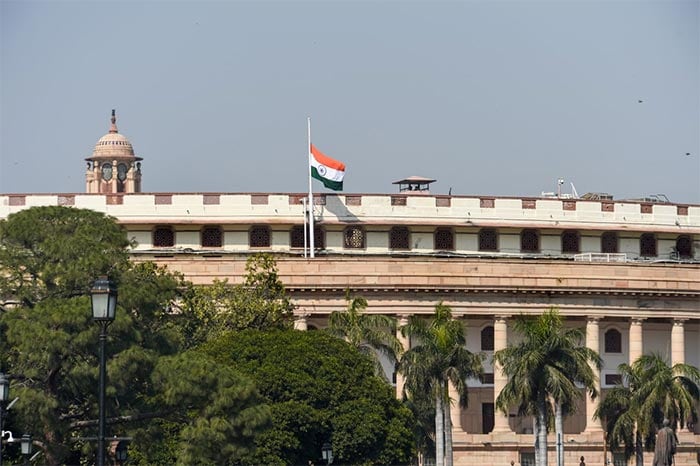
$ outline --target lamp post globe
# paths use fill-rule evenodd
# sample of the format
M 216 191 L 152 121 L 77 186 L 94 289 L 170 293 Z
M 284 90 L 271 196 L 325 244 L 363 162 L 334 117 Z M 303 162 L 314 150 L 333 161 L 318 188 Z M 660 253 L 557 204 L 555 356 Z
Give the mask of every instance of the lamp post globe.
M 9 378 L 6 377 L 4 373 L 0 372 L 0 433 L 1 435 L 4 425 L 3 421 L 4 411 L 4 404 L 9 400 L 10 383 Z M 2 436 L 0 435 L 0 466 L 2 465 Z
M 33 447 L 32 442 L 32 436 L 29 434 L 24 434 L 21 438 L 20 442 L 21 450 L 22 455 L 30 455 L 32 452 Z
M 95 281 L 91 290 L 91 301 L 93 320 L 100 322 L 104 321 L 111 322 L 115 319 L 117 299 L 117 290 L 115 285 L 106 277 L 100 277 Z
M 9 388 L 10 382 L 8 378 L 6 377 L 4 373 L 0 372 L 0 403 L 6 402 L 9 398 Z
M 115 285 L 106 277 L 100 277 L 95 281 L 91 290 L 91 301 L 93 320 L 100 325 L 99 346 L 99 360 L 100 365 L 99 378 L 99 416 L 98 439 L 97 466 L 105 466 L 105 426 L 106 422 L 105 407 L 106 365 L 105 348 L 105 344 L 107 336 L 107 328 L 115 318 L 117 301 L 117 290 Z
M 325 460 L 327 465 L 330 465 L 333 461 L 333 453 L 331 444 L 327 442 L 326 442 L 322 445 L 322 449 L 321 451 L 322 455 L 322 459 Z
M 21 452 L 24 457 L 24 465 L 29 465 L 29 455 L 31 455 L 33 449 L 32 440 L 32 436 L 25 433 L 21 438 L 20 442 Z

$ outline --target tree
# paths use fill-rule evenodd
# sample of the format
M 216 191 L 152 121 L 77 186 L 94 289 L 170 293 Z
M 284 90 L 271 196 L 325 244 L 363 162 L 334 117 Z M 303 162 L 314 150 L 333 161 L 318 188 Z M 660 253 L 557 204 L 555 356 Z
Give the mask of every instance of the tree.
M 94 452 L 95 446 L 78 439 L 94 435 L 97 426 L 98 326 L 93 323 L 88 292 L 96 276 L 107 274 L 117 283 L 119 292 L 118 311 L 109 331 L 106 400 L 108 424 L 112 433 L 159 440 L 148 444 L 135 443 L 131 453 L 148 459 L 141 464 L 173 464 L 178 458 L 196 454 L 186 442 L 169 441 L 192 434 L 210 440 L 209 447 L 215 447 L 231 459 L 246 453 L 239 448 L 230 452 L 227 447 L 249 442 L 264 422 L 263 407 L 256 407 L 261 401 L 252 391 L 250 382 L 220 370 L 188 353 L 178 356 L 177 365 L 171 358 L 185 348 L 184 316 L 170 314 L 170 306 L 190 286 L 181 277 L 147 262 L 136 264 L 129 262 L 127 234 L 110 218 L 92 211 L 62 207 L 28 209 L 0 221 L 0 302 L 6 303 L 0 311 L 0 370 L 11 376 L 12 390 L 20 398 L 12 410 L 11 424 L 34 434 L 34 442 L 41 446 L 46 464 L 76 464 Z M 190 377 L 176 371 L 211 372 L 215 378 Z M 184 398 L 185 393 L 202 393 L 196 397 Z M 221 415 L 224 411 L 234 422 Z
M 366 299 L 360 296 L 352 298 L 347 290 L 346 297 L 348 304 L 346 310 L 332 312 L 329 318 L 329 330 L 332 335 L 344 339 L 359 351 L 372 357 L 376 364 L 378 373 L 383 374 L 382 366 L 375 351 L 389 358 L 391 363 L 395 364 L 398 355 L 403 349 L 401 344 L 395 335 L 396 321 L 387 315 L 371 314 L 363 312 L 368 306 Z
M 257 329 L 261 330 L 290 328 L 293 306 L 288 298 L 283 284 L 279 279 L 275 261 L 272 255 L 261 253 L 251 256 L 246 263 L 246 275 L 244 283 L 237 285 L 231 285 L 225 280 L 215 280 L 212 285 L 190 288 L 182 303 L 182 308 L 186 318 L 186 332 L 190 346 L 195 346 L 230 331 L 249 329 Z
M 622 364 L 617 368 L 622 377 L 622 383 L 610 389 L 596 411 L 595 416 L 603 419 L 606 425 L 607 441 L 613 451 L 622 447 L 626 460 L 635 454 L 637 466 L 643 465 L 643 452 L 645 448 L 650 451 L 654 449 L 655 433 L 662 425 L 664 419 L 669 419 L 672 426 L 679 425 L 683 427 L 687 421 L 696 422 L 698 416 L 696 405 L 700 398 L 700 371 L 693 366 L 680 363 L 670 366 L 660 354 L 654 353 L 642 356 L 630 365 Z
M 462 324 L 452 318 L 451 309 L 441 303 L 436 305 L 433 318 L 429 322 L 414 316 L 402 330 L 403 334 L 415 340 L 416 344 L 404 353 L 399 364 L 399 369 L 405 376 L 405 387 L 408 397 L 412 394 L 429 393 L 433 398 L 435 405 L 435 426 L 436 464 L 440 466 L 452 464 L 452 442 L 450 410 L 451 401 L 448 388 L 451 383 L 459 397 L 459 406 L 466 406 L 468 393 L 467 378 L 479 378 L 483 377 L 482 356 L 473 354 L 465 348 L 466 341 Z
M 126 248 L 131 244 L 127 239 L 125 230 L 111 218 L 95 211 L 57 206 L 45 206 L 26 209 L 10 215 L 0 222 L 0 302 L 11 302 L 30 307 L 46 298 L 65 298 L 86 295 L 95 278 L 101 275 L 117 276 L 129 264 Z
M 508 376 L 508 381 L 496 399 L 496 405 L 503 413 L 508 414 L 510 407 L 516 404 L 519 415 L 533 415 L 536 441 L 536 461 L 539 466 L 547 466 L 547 428 L 552 411 L 557 412 L 557 433 L 561 435 L 561 416 L 572 410 L 576 400 L 582 396 L 576 384 L 583 386 L 593 398 L 597 396 L 596 377 L 591 365 L 600 369 L 602 363 L 599 355 L 594 351 L 582 345 L 585 335 L 583 330 L 576 328 L 566 328 L 561 317 L 556 309 L 552 308 L 537 317 L 520 316 L 514 323 L 514 330 L 523 337 L 521 342 L 494 353 L 494 360 L 500 364 L 504 373 Z M 554 405 L 553 411 L 550 402 Z
M 185 466 L 194 464 L 214 466 L 237 463 L 251 453 L 256 436 L 269 426 L 271 419 L 270 411 L 251 380 L 242 376 L 229 366 L 219 364 L 202 352 L 191 351 L 159 360 L 153 375 L 156 390 L 162 398 L 163 405 L 172 409 L 172 414 L 168 419 L 182 424 L 177 436 L 178 442 L 174 457 L 167 463 Z M 149 447 L 140 438 L 140 447 Z M 147 456 L 145 464 L 154 464 Z
M 322 443 L 331 442 L 337 464 L 409 464 L 413 453 L 413 440 L 411 430 L 413 419 L 411 412 L 396 399 L 390 386 L 374 374 L 372 361 L 345 342 L 324 332 L 287 330 L 274 330 L 266 331 L 246 330 L 223 335 L 203 346 L 203 351 L 222 365 L 226 365 L 253 379 L 272 412 L 272 422 L 270 428 L 255 440 L 256 451 L 244 460 L 243 464 L 264 464 L 268 465 L 305 464 L 319 460 Z

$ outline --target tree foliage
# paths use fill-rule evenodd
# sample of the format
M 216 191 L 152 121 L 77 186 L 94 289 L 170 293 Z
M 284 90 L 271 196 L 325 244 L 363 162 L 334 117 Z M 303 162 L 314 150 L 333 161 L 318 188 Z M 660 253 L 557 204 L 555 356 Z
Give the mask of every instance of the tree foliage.
M 333 311 L 329 318 L 329 330 L 331 334 L 344 339 L 351 345 L 374 360 L 378 374 L 383 374 L 382 367 L 378 357 L 378 353 L 388 358 L 393 365 L 397 361 L 398 356 L 403 350 L 402 345 L 396 337 L 396 323 L 394 318 L 386 315 L 365 313 L 368 304 L 366 299 L 360 296 L 352 298 L 346 291 L 347 308 L 343 311 Z
M 514 323 L 514 329 L 522 338 L 521 342 L 494 353 L 494 360 L 500 364 L 504 373 L 508 376 L 508 381 L 496 399 L 496 407 L 507 415 L 511 406 L 517 406 L 519 415 L 535 415 L 536 454 L 539 465 L 547 466 L 547 431 L 551 414 L 554 410 L 550 404 L 551 399 L 556 406 L 563 406 L 565 412 L 571 412 L 577 399 L 582 396 L 576 384 L 583 386 L 593 398 L 597 396 L 596 377 L 591 365 L 600 369 L 602 363 L 599 355 L 594 351 L 582 345 L 585 334 L 580 328 L 565 328 L 563 320 L 556 309 L 551 308 L 537 317 L 520 316 Z
M 29 308 L 45 298 L 65 298 L 87 294 L 93 281 L 100 275 L 117 276 L 128 264 L 126 249 L 129 243 L 124 229 L 111 218 L 95 211 L 55 206 L 46 206 L 27 209 L 11 214 L 6 220 L 0 220 L 0 301 L 15 301 Z
M 211 286 L 192 287 L 183 301 L 182 307 L 187 319 L 186 331 L 190 345 L 196 345 L 230 331 L 249 329 L 256 329 L 260 330 L 290 328 L 293 307 L 279 278 L 275 262 L 272 255 L 261 253 L 251 256 L 246 263 L 246 276 L 243 284 L 231 285 L 225 280 L 215 280 Z
M 247 458 L 246 464 L 305 464 L 319 460 L 322 443 L 331 441 L 337 464 L 406 464 L 410 461 L 413 450 L 411 427 L 413 415 L 394 397 L 392 388 L 373 373 L 373 365 L 371 359 L 357 351 L 348 344 L 323 332 L 312 331 L 276 330 L 264 332 L 248 330 L 241 332 L 228 334 L 204 346 L 204 350 L 222 364 L 230 364 L 245 375 L 254 379 L 272 412 L 272 426 L 256 440 L 256 452 Z
M 407 395 L 417 397 L 416 401 L 420 403 L 420 398 L 423 393 L 430 394 L 434 400 L 435 414 L 435 436 L 436 462 L 439 466 L 452 464 L 451 427 L 450 415 L 451 403 L 448 389 L 451 384 L 457 392 L 460 406 L 466 406 L 468 397 L 467 378 L 481 378 L 483 374 L 483 356 L 474 354 L 467 350 L 463 325 L 453 318 L 449 307 L 440 303 L 435 306 L 433 318 L 427 321 L 415 315 L 402 330 L 403 334 L 410 336 L 416 341 L 415 345 L 402 355 L 399 370 L 405 375 Z
M 0 222 L 0 299 L 5 305 L 0 311 L 0 370 L 11 376 L 11 392 L 20 399 L 13 408 L 6 427 L 32 433 L 35 443 L 41 446 L 45 464 L 76 464 L 92 456 L 96 445 L 77 438 L 94 437 L 97 429 L 98 345 L 99 327 L 93 323 L 88 293 L 96 277 L 106 274 L 118 285 L 119 297 L 116 318 L 109 328 L 107 346 L 106 410 L 109 435 L 129 435 L 137 439 L 132 447 L 133 464 L 174 464 L 180 458 L 202 458 L 212 464 L 223 464 L 248 453 L 245 447 L 270 418 L 252 384 L 228 369 L 217 367 L 194 352 L 183 352 L 187 340 L 185 316 L 169 313 L 170 305 L 181 298 L 190 286 L 181 277 L 151 263 L 130 263 L 128 257 L 126 233 L 110 218 L 92 211 L 62 207 L 29 208 Z M 207 440 L 206 447 L 218 451 L 221 456 L 207 456 L 197 449 L 206 443 L 191 445 L 187 438 Z
M 603 419 L 606 425 L 607 441 L 613 451 L 621 449 L 627 460 L 634 455 L 638 464 L 643 464 L 643 452 L 645 448 L 650 451 L 654 450 L 655 434 L 662 425 L 663 419 L 669 419 L 672 426 L 678 425 L 682 427 L 688 422 L 697 423 L 697 404 L 700 399 L 700 371 L 694 366 L 680 363 L 670 366 L 658 352 L 642 356 L 630 365 L 622 364 L 617 368 L 622 377 L 622 382 L 609 390 L 595 412 L 595 416 Z

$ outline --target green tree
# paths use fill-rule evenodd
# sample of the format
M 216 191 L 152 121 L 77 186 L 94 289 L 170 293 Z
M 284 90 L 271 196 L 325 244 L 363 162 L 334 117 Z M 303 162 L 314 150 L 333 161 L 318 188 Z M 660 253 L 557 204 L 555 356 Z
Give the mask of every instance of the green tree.
M 402 330 L 403 334 L 411 337 L 416 345 L 404 353 L 400 362 L 399 369 L 405 376 L 405 386 L 408 397 L 412 394 L 429 393 L 433 398 L 435 405 L 435 436 L 436 462 L 437 466 L 452 465 L 452 430 L 450 414 L 451 404 L 448 387 L 451 383 L 458 395 L 459 406 L 466 406 L 468 397 L 467 378 L 481 378 L 483 374 L 483 356 L 474 354 L 467 350 L 463 325 L 458 321 L 453 319 L 450 308 L 440 303 L 435 308 L 433 318 L 429 321 L 414 316 Z
M 20 398 L 12 410 L 11 425 L 33 433 L 35 442 L 41 446 L 46 464 L 79 463 L 94 453 L 96 445 L 78 441 L 80 437 L 94 436 L 97 426 L 98 326 L 93 323 L 88 293 L 96 276 L 107 274 L 119 285 L 119 303 L 116 318 L 109 330 L 106 402 L 109 431 L 114 434 L 159 439 L 157 443 L 134 445 L 133 453 L 148 449 L 149 458 L 159 457 L 162 461 L 147 461 L 141 464 L 170 464 L 189 451 L 184 443 L 171 442 L 167 437 L 182 438 L 188 434 L 217 433 L 211 437 L 219 449 L 231 458 L 245 452 L 227 452 L 226 446 L 249 442 L 264 417 L 245 416 L 259 400 L 250 390 L 250 382 L 217 372 L 220 381 L 200 380 L 174 373 L 172 377 L 156 377 L 172 356 L 181 352 L 185 345 L 183 316 L 169 313 L 170 306 L 189 286 L 182 278 L 150 263 L 130 263 L 125 232 L 110 218 L 92 211 L 60 207 L 27 209 L 0 222 L 0 302 L 6 303 L 0 310 L 0 370 L 10 375 L 13 393 Z M 181 405 L 160 394 L 177 388 L 181 391 L 198 390 L 208 393 Z M 243 416 L 246 424 L 226 426 L 220 413 L 225 409 L 229 417 Z M 213 401 L 216 405 L 209 412 L 206 405 Z M 195 359 L 189 366 L 196 368 L 199 360 Z M 194 357 L 189 352 L 181 357 Z M 190 422 L 181 422 L 185 415 Z
M 117 276 L 128 265 L 126 249 L 130 244 L 124 229 L 111 218 L 95 211 L 57 206 L 46 206 L 26 209 L 10 215 L 0 222 L 0 302 L 18 303 L 23 306 L 32 307 L 38 302 L 47 298 L 64 298 L 86 295 L 95 278 L 101 275 Z
M 642 356 L 630 365 L 623 364 L 618 367 L 623 383 L 616 386 L 609 391 L 595 412 L 595 416 L 603 419 L 606 425 L 607 441 L 613 451 L 622 447 L 626 460 L 635 455 L 637 465 L 642 466 L 644 448 L 650 451 L 654 449 L 655 433 L 662 425 L 664 419 L 669 419 L 672 426 L 679 425 L 683 427 L 687 421 L 696 422 L 698 415 L 696 407 L 700 397 L 700 372 L 695 366 L 679 363 L 671 366 L 658 352 Z
M 536 461 L 539 466 L 547 466 L 547 429 L 552 412 L 560 413 L 571 411 L 577 399 L 583 396 L 576 384 L 583 386 L 593 398 L 597 396 L 596 377 L 592 367 L 600 368 L 602 363 L 600 356 L 594 351 L 582 345 L 585 335 L 582 329 L 565 327 L 563 320 L 557 310 L 553 308 L 536 317 L 520 316 L 514 323 L 514 330 L 523 338 L 519 343 L 498 351 L 494 355 L 494 360 L 500 364 L 504 373 L 508 376 L 508 381 L 497 398 L 496 405 L 503 413 L 508 414 L 510 407 L 516 404 L 519 415 L 533 415 L 536 441 Z M 557 425 L 560 435 L 562 422 L 558 419 Z M 553 410 L 550 402 L 555 406 Z
M 256 451 L 245 460 L 244 464 L 264 464 L 268 465 L 301 464 L 319 461 L 322 443 L 331 441 L 337 464 L 409 464 L 413 453 L 413 440 L 411 430 L 413 419 L 411 412 L 396 399 L 390 386 L 374 374 L 372 361 L 345 342 L 324 332 L 285 330 L 259 331 L 247 330 L 224 335 L 204 345 L 203 350 L 221 365 L 229 365 L 253 380 L 272 411 L 272 423 L 270 428 L 256 439 Z
M 389 316 L 378 314 L 369 314 L 364 312 L 368 306 L 366 299 L 360 296 L 352 298 L 346 291 L 347 308 L 343 311 L 333 311 L 329 318 L 329 331 L 332 335 L 344 339 L 359 351 L 371 357 L 375 362 L 378 374 L 384 375 L 377 353 L 386 356 L 392 364 L 396 363 L 397 357 L 403 350 L 402 345 L 396 337 L 396 320 Z
M 246 276 L 243 284 L 231 285 L 225 280 L 215 280 L 212 285 L 192 287 L 184 298 L 182 306 L 186 319 L 186 332 L 190 346 L 195 346 L 227 332 L 248 329 L 257 329 L 261 330 L 290 328 L 293 306 L 286 294 L 285 287 L 279 278 L 275 260 L 270 254 L 261 253 L 251 256 L 246 263 Z
M 179 355 L 160 359 L 153 374 L 155 388 L 162 400 L 162 406 L 171 408 L 173 414 L 168 418 L 182 425 L 178 433 L 178 443 L 174 457 L 167 463 L 185 466 L 194 464 L 201 465 L 224 465 L 238 462 L 251 453 L 255 437 L 268 427 L 271 419 L 270 410 L 258 393 L 253 382 L 234 371 L 232 367 L 220 364 L 201 352 L 190 351 Z M 154 464 L 148 460 L 145 464 Z

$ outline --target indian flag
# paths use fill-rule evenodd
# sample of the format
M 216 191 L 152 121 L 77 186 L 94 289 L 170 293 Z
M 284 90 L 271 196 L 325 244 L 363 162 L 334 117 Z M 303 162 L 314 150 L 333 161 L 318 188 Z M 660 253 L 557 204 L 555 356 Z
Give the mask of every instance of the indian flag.
M 343 186 L 343 180 L 345 172 L 345 164 L 329 157 L 320 152 L 312 143 L 311 146 L 311 176 L 321 181 L 327 188 L 338 191 L 342 190 Z

